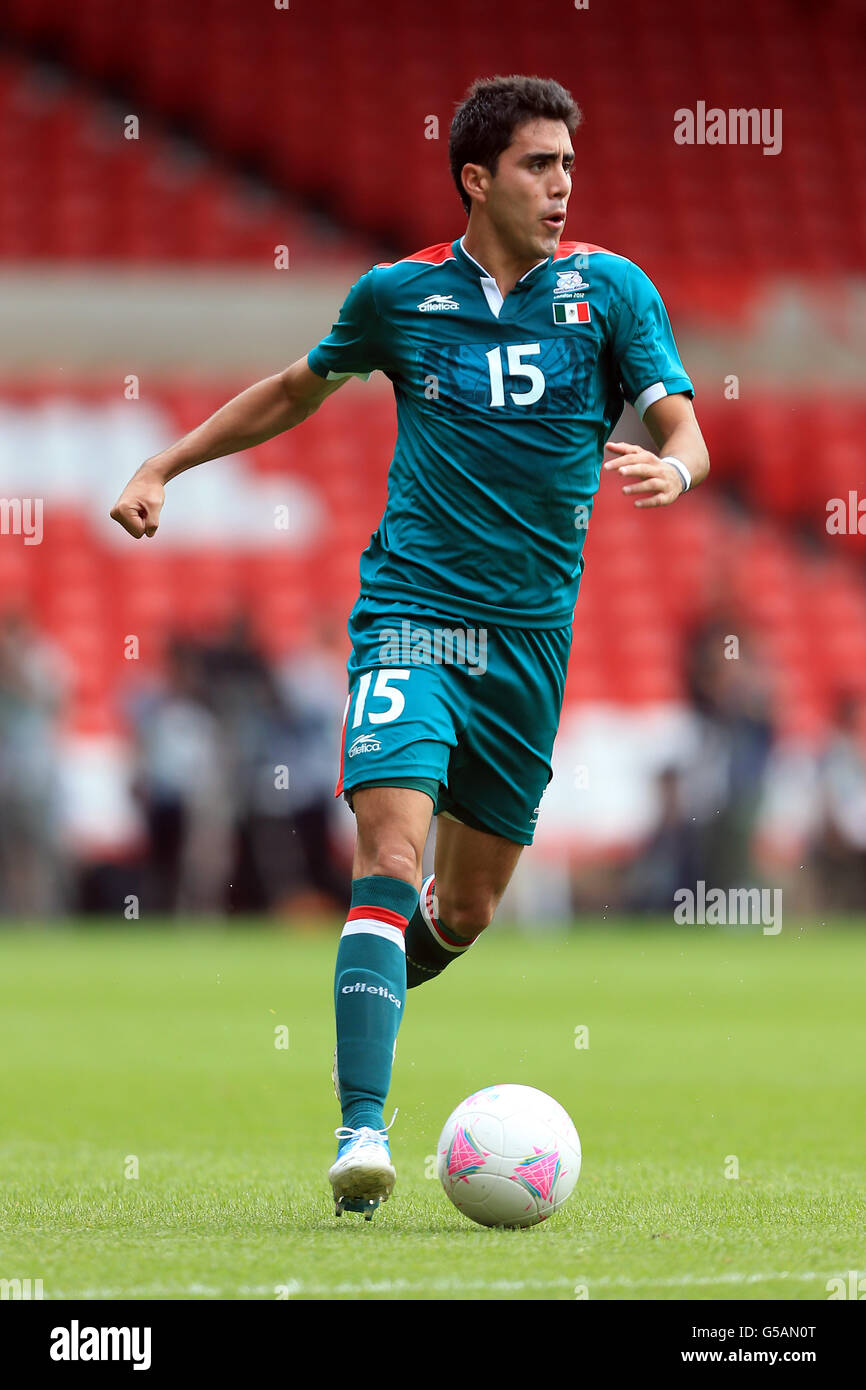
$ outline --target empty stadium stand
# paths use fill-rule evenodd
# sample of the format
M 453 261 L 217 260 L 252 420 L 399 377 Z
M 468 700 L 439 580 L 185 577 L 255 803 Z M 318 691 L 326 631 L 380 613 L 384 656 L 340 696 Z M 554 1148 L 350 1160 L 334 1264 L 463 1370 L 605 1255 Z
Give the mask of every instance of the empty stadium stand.
M 555 15 L 493 0 L 449 0 L 411 12 L 398 0 L 381 0 L 373 10 L 352 0 L 330 0 L 324 24 L 320 5 L 296 0 L 287 8 L 249 6 L 242 0 L 189 0 L 170 9 L 162 0 L 80 0 L 69 6 L 50 0 L 7 0 L 2 30 L 26 55 L 50 58 L 137 109 L 171 121 L 214 151 L 261 172 L 280 190 L 307 198 L 336 218 L 406 250 L 459 232 L 462 214 L 448 173 L 445 146 L 453 107 L 474 77 L 513 70 L 516 51 L 522 70 L 555 76 L 573 90 L 585 113 L 585 131 L 578 135 L 574 206 L 580 209 L 580 238 L 617 248 L 639 243 L 644 261 L 657 268 L 688 265 L 738 276 L 770 268 L 820 272 L 866 264 L 866 109 L 860 99 L 866 49 L 866 21 L 860 0 L 834 0 L 820 9 L 796 0 L 683 8 L 679 0 L 562 7 Z M 780 111 L 783 116 L 781 150 L 674 143 L 675 113 L 702 100 L 708 108 Z M 183 254 L 184 232 L 166 233 L 144 198 L 140 209 L 146 223 L 131 244 L 147 256 Z M 256 255 L 256 239 L 215 229 L 202 253 L 227 258 Z M 81 175 L 70 169 L 70 187 L 56 195 L 75 204 Z M 209 201 L 205 187 L 189 197 L 193 219 Z M 121 152 L 117 153 L 118 193 L 127 197 Z M 55 158 L 65 137 L 54 125 Z

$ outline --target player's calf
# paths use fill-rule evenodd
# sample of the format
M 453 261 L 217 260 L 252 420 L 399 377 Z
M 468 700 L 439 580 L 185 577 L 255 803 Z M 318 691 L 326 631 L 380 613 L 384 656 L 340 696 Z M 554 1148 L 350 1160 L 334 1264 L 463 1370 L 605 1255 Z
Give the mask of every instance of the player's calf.
M 492 919 L 495 904 L 488 902 L 465 905 L 458 911 L 455 903 L 451 914 L 455 919 L 456 927 L 443 919 L 435 889 L 435 876 L 431 876 L 422 883 L 418 905 L 406 928 L 406 951 L 407 988 L 413 988 L 439 975 L 451 962 L 465 953 Z

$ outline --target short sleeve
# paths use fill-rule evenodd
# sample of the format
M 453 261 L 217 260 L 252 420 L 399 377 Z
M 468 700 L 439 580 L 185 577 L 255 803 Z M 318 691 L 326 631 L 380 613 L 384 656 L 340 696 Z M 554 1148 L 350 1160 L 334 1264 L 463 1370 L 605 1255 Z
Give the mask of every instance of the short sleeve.
M 669 394 L 683 393 L 693 397 L 694 388 L 681 363 L 666 310 L 658 291 L 647 275 L 635 265 L 629 261 L 623 284 L 617 325 L 613 339 L 613 351 L 624 395 L 642 418 L 647 408 L 655 401 Z
M 308 366 L 318 375 L 330 379 L 351 375 L 356 375 L 366 379 L 373 370 L 386 370 L 389 364 L 385 351 L 384 326 L 377 308 L 372 270 L 365 274 L 353 285 L 342 306 L 338 320 L 328 335 L 307 354 Z

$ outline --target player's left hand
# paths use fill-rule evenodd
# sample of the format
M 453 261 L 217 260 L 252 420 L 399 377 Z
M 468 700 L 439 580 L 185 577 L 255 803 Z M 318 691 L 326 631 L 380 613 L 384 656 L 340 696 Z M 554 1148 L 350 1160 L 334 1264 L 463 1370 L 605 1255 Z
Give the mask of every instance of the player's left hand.
M 674 502 L 684 490 L 684 484 L 677 470 L 654 454 L 637 445 L 620 442 L 606 444 L 605 449 L 616 453 L 618 457 L 607 459 L 603 464 L 605 471 L 617 470 L 621 476 L 632 480 L 622 489 L 625 494 L 636 494 L 635 507 L 642 508 L 666 506 Z

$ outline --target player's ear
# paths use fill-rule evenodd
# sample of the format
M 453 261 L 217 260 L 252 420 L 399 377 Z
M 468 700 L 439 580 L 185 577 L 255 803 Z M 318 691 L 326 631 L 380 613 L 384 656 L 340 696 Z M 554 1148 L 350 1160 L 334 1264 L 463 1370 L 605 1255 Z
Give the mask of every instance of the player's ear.
M 490 171 L 485 166 L 477 164 L 465 164 L 461 173 L 462 184 L 467 194 L 473 202 L 482 202 L 486 201 L 490 178 Z

